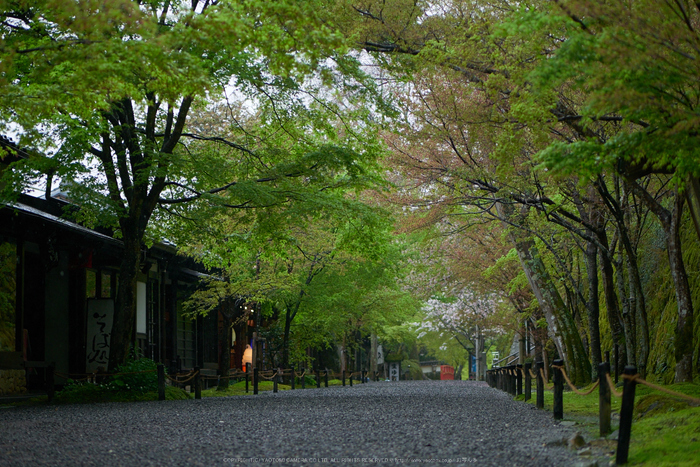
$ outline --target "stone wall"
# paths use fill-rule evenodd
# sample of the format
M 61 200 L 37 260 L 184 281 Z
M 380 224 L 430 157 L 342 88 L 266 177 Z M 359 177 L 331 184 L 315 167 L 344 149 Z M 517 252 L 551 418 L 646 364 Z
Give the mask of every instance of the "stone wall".
M 0 370 L 0 396 L 5 395 L 23 394 L 27 392 L 27 387 L 25 371 L 23 368 L 19 370 Z

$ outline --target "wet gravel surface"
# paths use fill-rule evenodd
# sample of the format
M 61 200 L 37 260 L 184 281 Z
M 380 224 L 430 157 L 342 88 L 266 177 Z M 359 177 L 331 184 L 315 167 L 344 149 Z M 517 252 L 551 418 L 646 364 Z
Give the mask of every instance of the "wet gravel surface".
M 251 464 L 305 465 L 326 464 L 385 465 L 400 464 L 445 464 L 479 466 L 568 466 L 577 464 L 577 454 L 551 441 L 572 435 L 573 429 L 555 424 L 550 413 L 538 410 L 480 382 L 459 381 L 372 382 L 360 385 L 268 393 L 251 396 L 178 401 L 0 408 L 0 465 L 208 465 Z

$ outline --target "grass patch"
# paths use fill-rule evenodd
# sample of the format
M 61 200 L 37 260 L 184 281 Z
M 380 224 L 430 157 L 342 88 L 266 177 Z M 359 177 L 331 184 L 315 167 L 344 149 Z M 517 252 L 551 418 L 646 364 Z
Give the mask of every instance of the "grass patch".
M 249 390 L 246 394 L 245 387 L 245 381 L 240 381 L 229 385 L 225 391 L 220 391 L 215 387 L 208 389 L 202 391 L 202 397 L 225 397 L 232 396 L 253 395 L 253 386 L 252 382 L 249 382 Z M 259 382 L 258 389 L 260 392 L 265 391 L 272 391 L 274 383 L 271 381 L 264 380 Z M 329 387 L 334 386 L 342 386 L 342 380 L 334 379 L 328 382 Z M 287 384 L 278 384 L 278 390 L 280 391 L 291 390 L 291 386 Z M 307 380 L 305 389 L 309 389 L 316 388 L 316 383 L 314 379 L 310 385 Z M 301 390 L 301 384 L 298 380 L 295 386 L 295 390 Z M 322 380 L 321 384 L 321 388 L 325 388 L 325 384 Z M 345 385 L 349 385 L 348 380 Z
M 700 407 L 693 407 L 686 401 L 640 384 L 636 388 L 634 417 L 629 452 L 629 465 L 652 466 L 700 466 Z M 598 391 L 582 396 L 566 390 L 563 395 L 564 420 L 577 421 L 577 428 L 588 433 L 593 439 L 599 436 L 598 416 Z M 663 387 L 700 399 L 700 385 L 692 383 L 680 383 Z M 613 396 L 611 400 L 612 430 L 618 429 L 621 399 Z M 553 408 L 553 392 L 545 391 L 544 410 L 551 412 Z M 535 404 L 535 391 L 528 402 Z
M 216 387 L 204 390 L 202 390 L 202 397 L 219 397 L 234 396 L 249 395 L 253 394 L 253 386 L 252 382 L 249 382 L 249 392 L 245 393 L 245 381 L 241 381 L 228 386 L 227 390 L 219 391 Z M 261 381 L 258 386 L 258 391 L 272 391 L 274 383 L 271 381 Z M 278 384 L 278 390 L 287 390 L 291 389 L 291 386 L 282 384 Z

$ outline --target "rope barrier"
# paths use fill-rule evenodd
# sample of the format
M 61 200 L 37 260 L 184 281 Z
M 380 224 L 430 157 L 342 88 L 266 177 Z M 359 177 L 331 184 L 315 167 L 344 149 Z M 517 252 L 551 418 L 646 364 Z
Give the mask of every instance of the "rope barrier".
M 548 388 L 545 376 L 542 368 L 540 368 L 540 375 L 541 373 L 544 389 L 548 390 L 552 390 L 554 386 L 553 382 Z
M 98 377 L 117 376 L 137 374 L 152 373 L 157 371 L 155 370 L 145 370 L 141 371 L 132 372 L 112 373 L 93 373 L 77 374 L 63 373 L 54 371 L 54 375 L 58 375 L 64 378 L 77 379 L 73 376 L 81 376 L 86 377 L 83 379 L 89 379 L 93 377 Z
M 246 376 L 246 373 L 241 371 L 237 371 L 233 373 L 231 373 L 227 376 L 208 376 L 202 375 L 201 378 L 205 380 L 213 380 L 238 378 L 242 378 Z
M 616 397 L 622 397 L 622 392 L 617 392 L 615 389 L 615 385 L 609 373 L 606 373 L 606 378 L 612 394 Z
M 529 372 L 532 379 L 536 379 L 537 377 L 538 376 L 534 373 L 533 373 L 531 369 L 528 369 Z
M 270 377 L 268 377 L 264 375 L 260 372 L 257 374 L 264 379 L 267 380 L 273 380 L 276 376 L 277 378 L 278 372 L 274 372 Z
M 584 396 L 591 394 L 598 386 L 600 381 L 601 380 L 597 381 L 591 389 L 585 392 L 581 391 L 573 385 L 568 376 L 566 372 L 564 367 L 560 366 L 552 366 L 552 367 L 560 370 L 563 374 L 564 378 L 571 390 L 577 394 Z
M 179 375 L 176 374 L 174 378 L 166 374 L 165 377 L 171 381 L 176 383 L 179 384 L 185 383 L 193 379 L 199 372 L 191 371 L 191 372 L 181 377 L 189 376 L 187 379 L 181 380 Z
M 623 374 L 622 377 L 625 379 L 632 380 L 639 384 L 642 384 L 657 390 L 671 395 L 689 400 L 695 403 L 700 404 L 700 399 L 668 389 L 658 385 L 649 382 L 644 380 L 637 374 L 632 376 Z
M 70 379 L 77 382 L 88 381 L 89 381 L 95 377 L 98 376 L 97 374 L 88 376 L 84 378 L 75 378 L 70 376 L 72 375 L 55 371 L 53 375 L 66 379 Z

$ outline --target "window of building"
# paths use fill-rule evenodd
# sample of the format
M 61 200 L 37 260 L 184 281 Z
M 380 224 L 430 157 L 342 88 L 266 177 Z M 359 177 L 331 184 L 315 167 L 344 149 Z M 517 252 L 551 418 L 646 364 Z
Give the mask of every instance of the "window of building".
M 177 313 L 178 317 L 177 324 L 177 353 L 181 359 L 181 364 L 183 368 L 193 368 L 195 364 L 196 334 L 196 325 L 191 318 L 183 314 L 182 305 L 182 300 L 178 300 L 177 305 Z
M 90 269 L 85 269 L 85 276 L 86 298 L 91 299 L 103 299 L 114 298 L 116 294 L 116 289 L 115 284 L 117 281 L 117 275 L 114 271 L 101 269 L 100 270 Z

